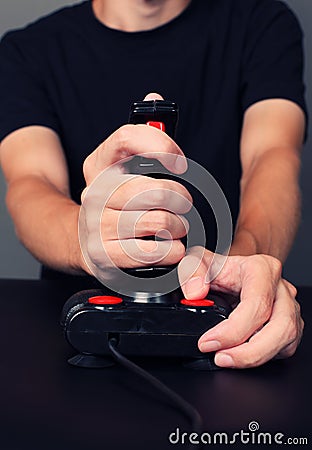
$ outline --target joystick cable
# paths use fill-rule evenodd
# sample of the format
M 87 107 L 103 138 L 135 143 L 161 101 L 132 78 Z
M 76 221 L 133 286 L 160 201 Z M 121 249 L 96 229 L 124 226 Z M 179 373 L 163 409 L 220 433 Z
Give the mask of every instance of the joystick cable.
M 116 349 L 117 341 L 116 337 L 111 337 L 108 342 L 109 348 L 115 360 L 120 364 L 147 381 L 151 385 L 171 400 L 174 405 L 178 409 L 190 420 L 193 432 L 200 434 L 203 428 L 203 421 L 199 412 L 189 403 L 178 394 L 163 383 L 158 379 L 130 360 L 123 355 Z M 188 448 L 195 448 L 192 445 Z M 196 446 L 197 450 L 199 448 L 197 444 Z

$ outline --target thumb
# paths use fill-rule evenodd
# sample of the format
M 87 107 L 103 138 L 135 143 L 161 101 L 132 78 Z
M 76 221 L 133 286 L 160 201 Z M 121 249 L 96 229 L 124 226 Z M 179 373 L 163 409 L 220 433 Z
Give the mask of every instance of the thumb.
M 164 100 L 164 99 L 160 94 L 156 93 L 150 93 L 145 96 L 144 101 L 159 100 Z
M 204 247 L 196 246 L 189 249 L 187 254 L 180 262 L 178 268 L 178 274 L 181 288 L 186 299 L 204 299 L 208 293 L 210 285 L 207 282 L 207 271 L 208 273 L 211 258 L 209 258 L 210 253 L 207 255 Z

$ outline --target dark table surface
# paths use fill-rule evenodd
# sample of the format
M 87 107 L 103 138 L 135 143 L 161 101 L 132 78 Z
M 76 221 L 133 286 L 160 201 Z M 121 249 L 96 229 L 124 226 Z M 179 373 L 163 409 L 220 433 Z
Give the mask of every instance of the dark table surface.
M 189 434 L 192 430 L 188 421 L 168 400 L 135 375 L 120 366 L 104 369 L 83 369 L 70 366 L 66 360 L 75 353 L 64 339 L 59 322 L 62 307 L 68 296 L 84 286 L 56 281 L 0 280 L 1 292 L 0 336 L 1 347 L 0 394 L 1 403 L 0 416 L 0 450 L 99 450 L 187 448 L 180 438 L 177 445 L 169 444 L 168 435 L 178 429 Z M 219 442 L 214 433 L 227 433 L 229 441 L 233 433 L 250 432 L 250 439 L 259 439 L 258 432 L 269 433 L 272 440 L 276 433 L 283 433 L 283 441 L 299 443 L 299 438 L 305 438 L 312 442 L 311 427 L 311 389 L 312 375 L 311 354 L 312 288 L 301 288 L 298 295 L 306 324 L 303 341 L 295 356 L 287 360 L 273 361 L 261 367 L 250 370 L 222 370 L 214 372 L 201 372 L 188 370 L 175 361 L 149 360 L 141 361 L 141 365 L 181 395 L 198 409 L 204 420 L 204 431 Z M 258 447 L 250 443 L 243 448 Z M 260 429 L 252 433 L 252 426 Z

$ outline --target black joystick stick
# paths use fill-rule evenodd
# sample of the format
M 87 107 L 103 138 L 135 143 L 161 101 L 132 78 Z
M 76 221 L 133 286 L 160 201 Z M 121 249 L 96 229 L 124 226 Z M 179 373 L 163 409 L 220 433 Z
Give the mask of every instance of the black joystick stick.
M 178 121 L 178 105 L 174 102 L 162 100 L 151 100 L 149 101 L 142 101 L 133 103 L 130 110 L 129 119 L 129 123 L 134 124 L 145 124 L 159 129 L 167 134 L 174 140 Z M 172 174 L 156 159 L 139 156 L 134 156 L 131 160 L 125 163 L 125 167 L 128 172 L 132 174 L 142 174 L 150 176 L 154 178 L 172 178 Z M 155 278 L 163 275 L 175 269 L 176 265 L 172 266 L 128 269 L 123 270 L 130 275 L 142 278 Z M 154 236 L 147 236 L 142 239 L 158 239 Z

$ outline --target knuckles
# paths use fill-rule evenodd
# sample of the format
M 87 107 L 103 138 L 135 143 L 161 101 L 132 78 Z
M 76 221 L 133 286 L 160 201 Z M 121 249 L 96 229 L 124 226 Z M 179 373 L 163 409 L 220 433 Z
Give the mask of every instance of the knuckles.
M 175 181 L 163 179 L 157 179 L 141 176 L 131 181 L 132 185 L 132 192 L 128 191 L 128 195 L 129 197 L 131 192 L 131 199 L 135 198 L 135 203 L 141 204 L 142 208 L 151 209 L 165 209 L 178 214 L 185 214 L 192 208 L 192 198 L 186 188 L 181 184 Z
M 157 211 L 150 211 L 143 215 L 141 224 L 140 228 L 154 234 L 161 230 L 166 230 L 170 231 L 172 226 L 170 217 L 169 213 L 163 210 Z
M 278 278 L 281 278 L 282 272 L 282 262 L 278 259 L 274 257 L 270 256 L 269 255 L 269 260 L 274 273 L 275 273 Z
M 108 262 L 105 250 L 102 241 L 100 244 L 99 241 L 94 233 L 90 233 L 88 237 L 87 244 L 87 252 L 91 262 L 97 267 L 99 268 L 103 268 L 108 267 Z
M 86 181 L 86 184 L 89 185 L 91 181 L 92 177 L 92 170 L 95 163 L 94 161 L 95 159 L 94 151 L 84 160 L 83 165 L 83 174 Z
M 268 268 L 276 278 L 280 278 L 282 273 L 282 263 L 279 259 L 274 257 L 270 255 L 262 254 L 255 254 L 257 255 L 252 255 L 247 257 L 243 262 L 243 265 L 247 266 L 251 269 L 255 268 L 255 269 L 259 268 L 264 270 Z
M 157 180 L 157 182 L 153 183 L 153 187 L 149 190 L 146 185 L 146 191 L 148 191 L 148 202 L 151 208 L 162 207 L 166 207 L 164 206 L 168 205 L 169 198 L 171 191 L 168 191 L 168 185 L 165 180 Z
M 121 158 L 124 157 L 130 156 L 129 150 L 131 147 L 131 142 L 133 135 L 134 127 L 136 126 L 129 124 L 127 124 L 122 126 L 111 135 L 112 144 L 114 145 L 114 148 L 117 148 Z
M 246 369 L 259 366 L 264 362 L 263 359 L 258 353 L 254 352 L 249 352 L 251 353 L 246 353 L 243 358 L 239 358 L 235 361 L 234 357 L 235 367 L 240 368 L 246 368 Z

